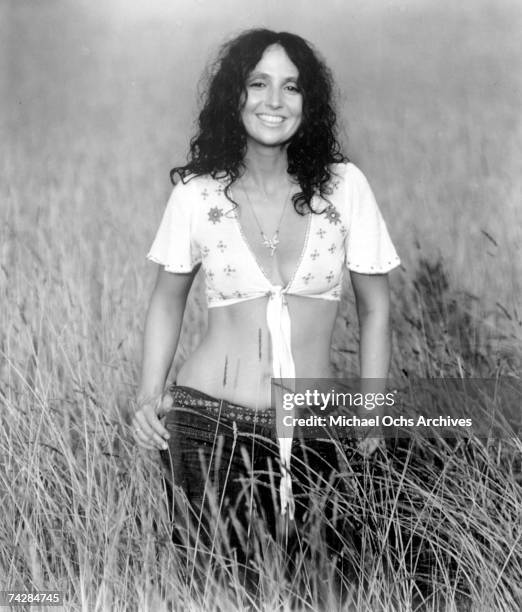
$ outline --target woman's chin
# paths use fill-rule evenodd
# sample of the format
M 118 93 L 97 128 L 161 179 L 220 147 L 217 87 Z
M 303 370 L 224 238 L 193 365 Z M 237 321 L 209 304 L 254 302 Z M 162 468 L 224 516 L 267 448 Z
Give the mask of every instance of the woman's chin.
M 292 138 L 293 134 L 285 137 L 270 137 L 272 138 L 264 137 L 249 137 L 247 140 L 248 146 L 257 149 L 265 148 L 268 149 L 282 149 L 287 147 Z

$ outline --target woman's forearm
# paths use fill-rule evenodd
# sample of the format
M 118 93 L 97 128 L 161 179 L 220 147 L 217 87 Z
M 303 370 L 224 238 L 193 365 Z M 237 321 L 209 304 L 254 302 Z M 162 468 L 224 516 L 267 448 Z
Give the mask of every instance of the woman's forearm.
M 137 392 L 137 401 L 138 405 L 133 417 L 133 426 L 138 443 L 146 449 L 166 449 L 169 433 L 160 419 L 172 406 L 171 397 L 169 407 L 169 395 L 163 396 L 165 383 L 178 343 L 187 296 L 197 268 L 191 274 L 171 273 L 160 267 L 158 273 L 154 290 L 152 294 L 146 318 L 143 340 L 143 351 L 141 377 Z
M 391 345 L 391 339 L 389 319 L 389 315 L 387 311 L 382 311 L 377 310 L 359 314 L 360 340 L 360 350 L 359 354 L 360 366 L 360 375 L 362 379 L 386 379 L 390 367 Z
M 174 297 L 166 295 L 160 292 L 154 292 L 152 296 L 147 314 L 144 333 L 141 377 L 137 393 L 138 401 L 158 397 L 163 391 L 166 379 L 172 363 L 179 339 L 186 300 L 184 296 Z
M 388 312 L 376 310 L 359 315 L 360 335 L 360 356 L 361 394 L 371 394 L 374 399 L 376 394 L 384 394 L 386 390 L 386 383 L 390 362 L 391 345 L 389 319 Z M 371 407 L 371 411 L 367 406 L 358 411 L 360 416 L 369 417 L 383 416 L 383 405 L 373 401 L 366 405 Z

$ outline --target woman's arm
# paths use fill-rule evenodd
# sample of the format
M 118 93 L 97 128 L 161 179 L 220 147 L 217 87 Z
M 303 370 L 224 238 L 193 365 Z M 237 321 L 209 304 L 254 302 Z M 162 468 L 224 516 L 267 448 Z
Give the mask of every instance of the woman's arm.
M 370 275 L 351 272 L 351 280 L 355 295 L 360 334 L 359 360 L 360 364 L 361 393 L 386 393 L 386 380 L 390 366 L 391 350 L 391 336 L 389 320 L 390 312 L 390 299 L 388 278 L 387 274 Z M 372 454 L 379 442 L 379 438 L 374 436 L 368 437 L 359 444 L 360 450 L 365 454 Z M 383 408 L 377 406 L 369 412 L 365 407 L 360 412 L 359 416 L 371 417 L 382 416 Z
M 361 379 L 386 379 L 389 370 L 391 353 L 391 343 L 389 319 L 390 311 L 389 282 L 387 274 L 368 275 L 351 272 L 351 280 L 355 296 L 360 332 L 360 348 L 359 352 L 360 372 Z
M 160 266 L 146 317 L 143 344 L 143 355 L 140 381 L 137 393 L 138 408 L 132 422 L 138 443 L 145 448 L 153 449 L 165 448 L 165 439 L 168 439 L 168 433 L 158 417 L 165 411 L 161 401 L 166 380 L 178 343 L 188 294 L 198 267 L 188 274 L 170 273 Z

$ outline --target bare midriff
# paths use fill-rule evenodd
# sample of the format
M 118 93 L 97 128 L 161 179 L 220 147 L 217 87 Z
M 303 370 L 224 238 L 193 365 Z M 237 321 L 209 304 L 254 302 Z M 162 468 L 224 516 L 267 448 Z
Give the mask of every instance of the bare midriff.
M 198 347 L 189 357 L 178 372 L 177 384 L 194 388 L 211 396 L 252 408 L 267 410 L 271 405 L 272 351 L 266 316 L 267 298 L 263 297 L 226 306 L 210 308 L 208 312 L 208 328 L 205 336 Z M 315 298 L 286 295 L 291 322 L 291 342 L 296 378 L 329 378 L 333 376 L 330 361 L 331 339 L 339 302 Z

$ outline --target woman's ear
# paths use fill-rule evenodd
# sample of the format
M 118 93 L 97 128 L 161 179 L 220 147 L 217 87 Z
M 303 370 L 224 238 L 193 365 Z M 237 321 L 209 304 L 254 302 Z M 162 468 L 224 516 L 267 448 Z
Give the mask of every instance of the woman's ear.
M 239 112 L 241 112 L 247 100 L 248 94 L 246 87 L 244 84 L 239 98 L 239 102 L 238 106 Z

